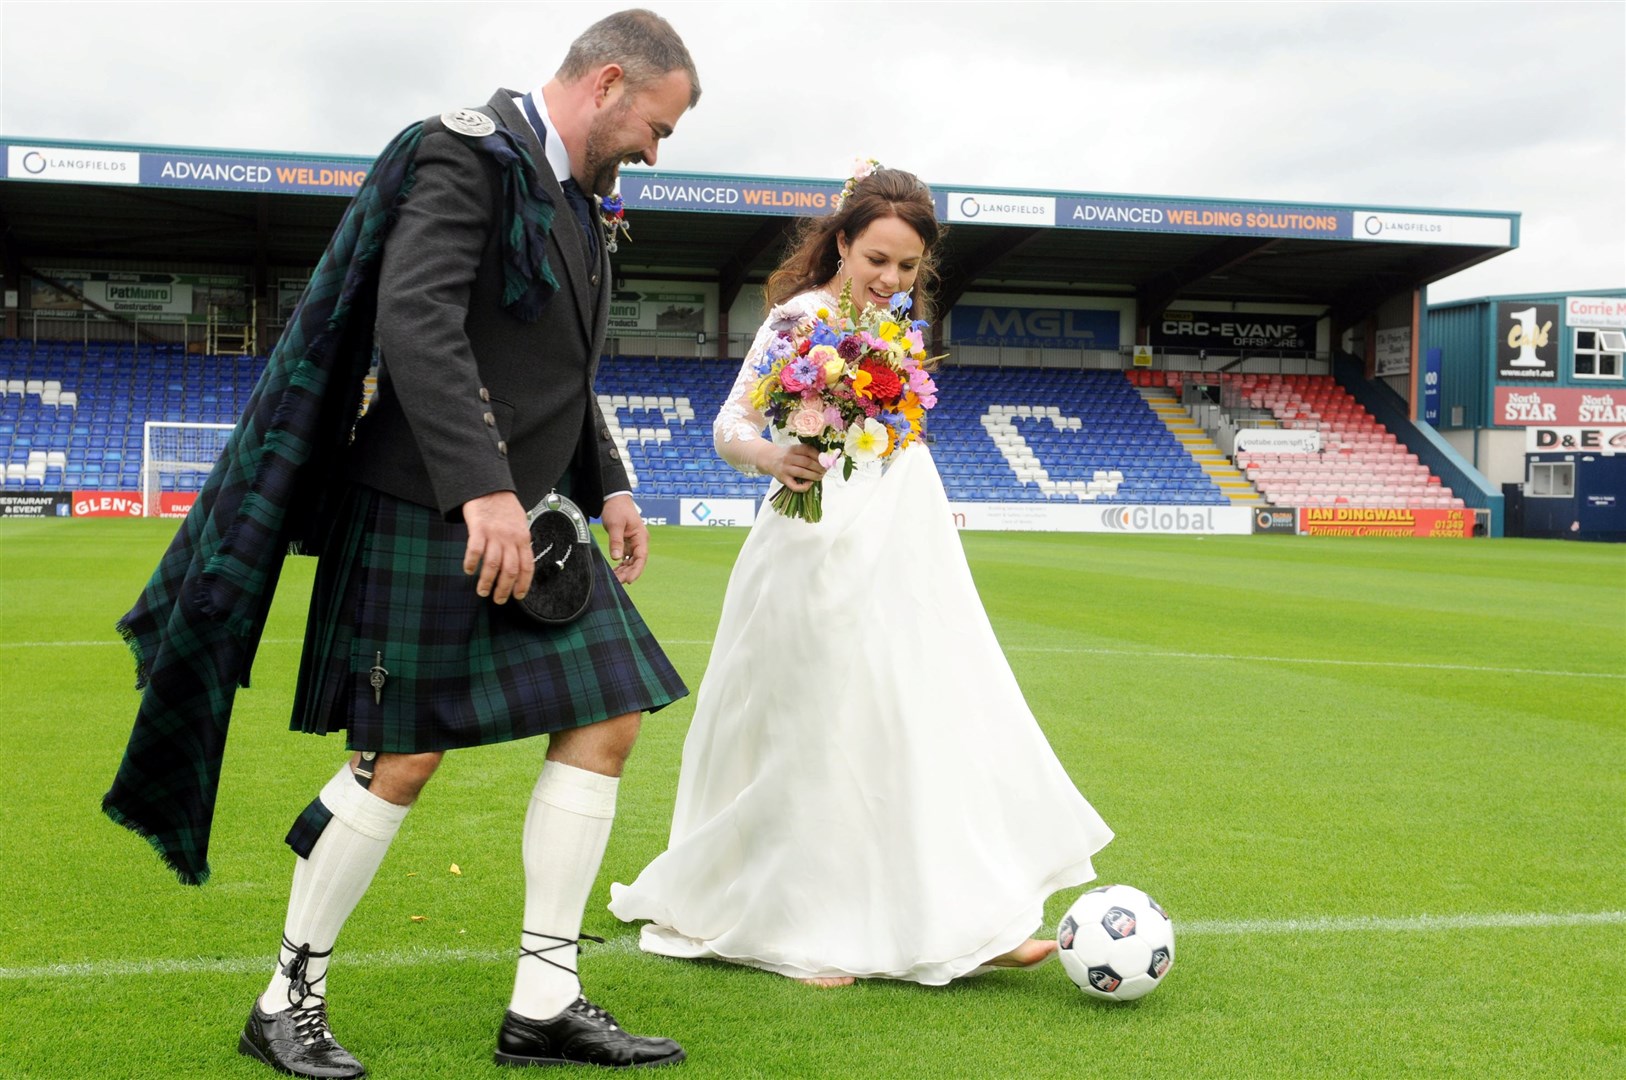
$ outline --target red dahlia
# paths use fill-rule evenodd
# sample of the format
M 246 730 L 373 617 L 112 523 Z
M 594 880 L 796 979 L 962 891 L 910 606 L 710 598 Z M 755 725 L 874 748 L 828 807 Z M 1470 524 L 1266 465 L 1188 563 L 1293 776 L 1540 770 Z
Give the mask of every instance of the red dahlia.
M 871 380 L 867 392 L 875 399 L 881 402 L 888 403 L 896 401 L 902 393 L 902 384 L 898 376 L 891 368 L 873 361 L 866 361 L 860 365 L 860 370 L 870 374 Z

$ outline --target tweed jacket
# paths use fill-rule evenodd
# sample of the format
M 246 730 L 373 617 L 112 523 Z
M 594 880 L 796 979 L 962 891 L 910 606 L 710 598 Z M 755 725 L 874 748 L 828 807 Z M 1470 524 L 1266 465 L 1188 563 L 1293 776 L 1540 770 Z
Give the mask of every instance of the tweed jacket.
M 546 253 L 561 288 L 532 324 L 503 309 L 501 179 L 496 165 L 454 132 L 430 122 L 417 153 L 415 182 L 388 237 L 382 261 L 376 330 L 379 358 L 378 395 L 357 427 L 348 469 L 352 479 L 459 520 L 463 503 L 490 492 L 509 490 L 529 509 L 567 476 L 571 497 L 590 515 L 601 513 L 603 495 L 630 487 L 593 390 L 606 328 L 611 274 L 603 244 L 595 258 L 535 134 L 506 89 L 497 91 L 484 110 L 525 140 L 556 213 Z

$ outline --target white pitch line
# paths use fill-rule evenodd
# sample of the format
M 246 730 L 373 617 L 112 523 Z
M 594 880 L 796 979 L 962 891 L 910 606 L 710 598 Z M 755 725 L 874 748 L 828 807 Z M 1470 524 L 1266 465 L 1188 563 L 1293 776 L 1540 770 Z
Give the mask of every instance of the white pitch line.
M 1264 663 L 1375 667 L 1518 675 L 1626 680 L 1626 673 L 1594 672 L 1398 661 L 1284 657 L 1232 654 L 1215 654 L 1173 651 L 1142 651 L 1071 647 L 1015 646 L 1006 648 L 1007 652 L 1083 654 L 1164 659 L 1186 659 Z
M 1497 913 L 1477 915 L 1424 915 L 1400 917 L 1357 916 L 1298 919 L 1260 919 L 1233 921 L 1175 921 L 1178 935 L 1235 936 L 1271 934 L 1335 933 L 1376 931 L 1389 932 L 1426 932 L 1486 929 L 1513 929 L 1626 924 L 1626 910 L 1592 913 Z
M 1202 653 L 1196 652 L 1131 650 L 1062 646 L 1007 646 L 1004 651 L 1011 653 L 1090 655 L 1163 660 L 1167 659 L 1334 666 L 1365 668 L 1388 668 L 1564 678 L 1585 678 L 1626 680 L 1626 673 L 1577 671 L 1420 662 Z M 19 648 L 123 646 L 123 641 L 107 640 L 52 642 L 0 642 L 0 649 Z M 671 646 L 712 646 L 712 640 L 666 638 L 660 644 Z M 301 645 L 303 639 L 263 639 L 261 645 Z
M 1589 913 L 1495 913 L 1476 915 L 1423 915 L 1403 917 L 1354 916 L 1289 919 L 1175 921 L 1177 937 L 1380 932 L 1432 932 L 1492 929 L 1529 929 L 1626 924 L 1626 910 Z M 263 956 L 245 957 L 91 961 L 22 967 L 0 967 L 0 981 L 190 974 L 243 974 L 269 971 L 274 958 L 270 952 Z M 406 967 L 454 962 L 513 963 L 515 950 L 415 949 L 342 954 L 341 964 L 362 967 Z M 585 945 L 584 955 L 608 952 L 628 954 L 638 951 L 636 935 L 623 935 L 604 944 Z

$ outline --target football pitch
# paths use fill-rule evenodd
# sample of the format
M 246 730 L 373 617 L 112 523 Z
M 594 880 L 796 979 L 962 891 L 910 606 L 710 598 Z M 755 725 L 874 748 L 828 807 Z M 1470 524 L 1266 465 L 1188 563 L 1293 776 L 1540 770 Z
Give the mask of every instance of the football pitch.
M 650 957 L 605 909 L 610 881 L 628 881 L 663 847 L 692 697 L 648 719 L 621 788 L 618 819 L 583 928 L 609 941 L 583 947 L 584 988 L 632 1030 L 675 1037 L 690 1053 L 677 1075 L 700 1077 L 1626 1077 L 1626 548 L 1541 541 L 1440 541 L 974 533 L 962 537 L 986 607 L 1029 702 L 1069 773 L 1118 835 L 1095 860 L 1100 884 L 1123 881 L 1149 891 L 1174 917 L 1177 958 L 1162 988 L 1133 1005 L 1087 1000 L 1054 964 L 931 988 L 875 981 L 823 992 L 754 969 Z M 236 1050 L 238 1032 L 276 954 L 294 859 L 281 838 L 343 756 L 343 743 L 286 731 L 313 561 L 290 559 L 248 690 L 238 692 L 210 854 L 215 876 L 202 888 L 181 887 L 142 841 L 99 813 L 134 717 L 133 663 L 114 632 L 174 531 L 173 521 L 0 521 L 0 740 L 7 775 L 0 798 L 0 1078 L 270 1077 Z M 379 1080 L 501 1076 L 489 1057 L 512 983 L 522 892 L 518 831 L 545 746 L 532 742 L 452 753 L 408 820 L 339 943 L 328 985 L 334 1031 Z M 698 687 L 741 530 L 656 528 L 651 567 L 631 593 L 691 687 Z M 855 593 L 885 608 L 887 576 L 908 572 L 903 551 L 894 567 L 854 567 Z M 1021 798 L 1021 777 L 964 776 L 965 785 L 999 781 Z M 1049 934 L 1074 895 L 1060 894 L 1048 905 Z

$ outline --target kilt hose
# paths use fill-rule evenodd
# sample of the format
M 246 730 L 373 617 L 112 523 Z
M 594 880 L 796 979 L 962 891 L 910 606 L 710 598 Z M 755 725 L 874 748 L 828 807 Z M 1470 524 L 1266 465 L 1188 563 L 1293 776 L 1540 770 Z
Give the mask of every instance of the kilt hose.
M 689 693 L 595 545 L 597 579 L 588 611 L 567 626 L 549 626 L 531 620 L 514 602 L 499 606 L 475 593 L 475 579 L 462 572 L 468 529 L 445 521 L 437 511 L 356 484 L 322 552 L 314 584 L 291 729 L 321 734 L 345 729 L 349 750 L 416 753 L 498 743 L 586 725 L 628 713 L 653 712 Z M 374 690 L 373 668 L 383 669 L 382 686 Z

